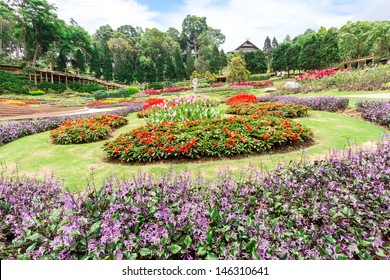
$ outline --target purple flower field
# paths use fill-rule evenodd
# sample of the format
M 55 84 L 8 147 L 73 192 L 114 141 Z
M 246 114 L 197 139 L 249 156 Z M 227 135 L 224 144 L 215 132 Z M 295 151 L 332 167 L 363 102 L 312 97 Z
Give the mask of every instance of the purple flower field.
M 361 112 L 363 118 L 367 119 L 371 122 L 390 127 L 390 101 L 361 101 L 356 104 L 356 106 L 358 111 Z
M 244 170 L 235 176 L 228 171 L 221 172 L 215 180 L 209 181 L 199 177 L 194 178 L 189 172 L 181 173 L 170 172 L 160 176 L 141 174 L 132 180 L 126 181 L 107 179 L 102 188 L 89 187 L 86 191 L 75 193 L 64 191 L 59 180 L 52 178 L 41 180 L 14 177 L 0 179 L 0 259 L 364 259 L 390 259 L 390 136 L 386 135 L 376 150 L 361 150 L 357 152 L 333 152 L 324 160 L 278 167 L 274 172 L 265 174 L 253 169 Z
M 346 109 L 348 107 L 349 99 L 345 98 L 339 98 L 327 96 L 313 97 L 306 98 L 302 98 L 291 96 L 261 96 L 257 98 L 261 102 L 277 101 L 282 102 L 290 102 L 304 105 L 314 110 L 333 112 Z
M 88 118 L 94 115 L 102 113 L 95 113 L 93 114 L 82 114 L 61 116 L 42 118 L 36 120 L 16 121 L 8 123 L 0 124 L 0 145 L 13 141 L 24 136 L 30 135 L 54 129 L 60 126 L 64 121 L 77 119 L 80 118 Z M 109 114 L 117 114 L 121 116 L 125 116 L 132 112 L 136 112 L 142 110 L 143 103 L 135 104 L 130 104 L 125 108 L 110 111 L 104 113 Z

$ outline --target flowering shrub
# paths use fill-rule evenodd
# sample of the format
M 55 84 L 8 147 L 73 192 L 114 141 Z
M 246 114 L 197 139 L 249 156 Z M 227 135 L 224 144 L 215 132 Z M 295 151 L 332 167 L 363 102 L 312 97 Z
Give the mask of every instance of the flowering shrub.
M 54 129 L 60 126 L 64 121 L 68 120 L 72 120 L 80 118 L 89 118 L 93 115 L 99 114 L 97 113 L 93 114 L 86 114 L 72 115 L 60 116 L 44 118 L 39 118 L 33 121 L 32 120 L 16 122 L 12 122 L 0 124 L 0 145 L 13 141 L 24 136 L 38 133 Z M 143 103 L 135 103 L 133 104 L 128 104 L 126 108 L 118 109 L 107 112 L 105 113 L 110 114 L 116 114 L 122 116 L 126 116 L 130 113 L 135 112 L 141 110 L 144 105 Z
M 152 88 L 150 89 L 145 89 L 142 93 L 149 95 L 160 95 L 161 93 L 161 91 L 160 90 L 156 90 Z
M 314 97 L 306 98 L 302 98 L 290 96 L 261 96 L 257 98 L 261 102 L 290 102 L 303 105 L 308 107 L 313 110 L 333 112 L 346 109 L 349 103 L 349 99 L 345 98 L 339 98 L 327 96 Z
M 229 106 L 226 112 L 230 114 L 243 115 L 255 115 L 262 116 L 269 115 L 288 118 L 301 117 L 307 114 L 308 109 L 306 106 L 289 102 L 268 102 L 264 103 L 236 103 L 229 105 Z
M 390 201 L 390 175 L 388 165 L 390 158 L 390 142 L 388 138 L 376 150 L 340 153 L 333 152 L 327 159 L 317 161 L 313 164 L 302 163 L 285 167 L 279 166 L 275 172 L 264 175 L 255 169 L 244 170 L 236 177 L 227 171 L 221 172 L 216 180 L 208 181 L 199 176 L 195 178 L 188 172 L 177 174 L 171 171 L 164 176 L 156 177 L 142 173 L 130 181 L 107 180 L 101 189 L 91 188 L 79 193 L 64 191 L 59 180 L 48 178 L 42 181 L 18 178 L 0 178 L 0 259 L 7 259 L 228 259 L 262 259 L 267 260 L 290 259 L 316 259 L 331 260 L 376 259 L 389 260 L 389 238 L 390 219 L 388 206 Z
M 187 86 L 182 86 L 184 87 L 172 87 L 163 89 L 162 93 L 163 92 L 166 93 L 175 92 L 186 91 L 191 90 L 191 88 Z
M 269 80 L 265 81 L 262 81 L 254 83 L 253 82 L 253 87 L 255 88 L 259 88 L 271 86 L 273 85 L 273 81 Z
M 229 85 L 230 87 L 234 87 L 247 86 L 252 86 L 253 84 L 253 82 L 249 81 L 246 81 L 242 82 L 236 82 Z
M 257 97 L 251 94 L 242 93 L 237 95 L 236 95 L 227 99 L 226 102 L 226 104 L 230 105 L 238 103 L 257 103 L 258 101 Z
M 361 112 L 363 118 L 364 118 L 374 123 L 390 127 L 390 101 L 361 101 L 356 104 L 356 106 L 358 111 Z
M 339 70 L 328 69 L 320 71 L 315 71 L 310 73 L 306 73 L 299 76 L 294 79 L 297 81 L 303 81 L 307 80 L 320 79 L 324 77 L 333 75 L 340 72 L 342 73 L 346 71 L 345 69 Z
M 172 158 L 201 158 L 205 157 L 228 156 L 239 154 L 245 154 L 253 152 L 262 152 L 280 146 L 290 145 L 296 142 L 309 141 L 312 137 L 312 131 L 293 121 L 279 118 L 264 118 L 264 116 L 240 117 L 236 116 L 226 119 L 208 120 L 198 120 L 187 122 L 164 122 L 156 124 L 148 123 L 146 125 L 121 135 L 113 141 L 107 141 L 104 145 L 104 149 L 109 157 L 128 162 L 138 161 L 143 162 Z
M 62 123 L 61 126 L 50 132 L 50 136 L 55 144 L 73 144 L 94 142 L 103 139 L 107 137 L 111 131 L 112 128 L 116 128 L 127 124 L 127 119 L 124 118 L 118 115 L 111 115 L 103 114 L 105 115 L 95 116 L 88 119 L 84 119 L 80 118 L 75 120 L 69 120 Z
M 343 91 L 352 91 L 361 90 L 365 91 L 374 90 L 386 89 L 386 85 L 390 80 L 390 65 L 385 65 L 372 68 L 361 69 L 357 70 L 349 71 L 339 71 L 334 74 L 328 76 L 324 75 L 322 78 L 318 79 L 301 79 L 300 82 L 302 85 L 301 91 L 306 92 L 325 90 L 333 88 L 336 88 Z
M 164 100 L 165 99 L 156 98 L 152 98 L 145 101 L 146 104 L 143 106 L 143 110 L 149 109 L 148 108 L 158 104 L 162 104 Z

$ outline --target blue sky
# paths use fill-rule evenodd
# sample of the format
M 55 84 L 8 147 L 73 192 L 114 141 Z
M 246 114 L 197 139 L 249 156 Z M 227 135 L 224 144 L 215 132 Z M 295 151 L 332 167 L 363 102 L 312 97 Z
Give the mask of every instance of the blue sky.
M 390 20 L 390 10 L 388 6 L 388 0 L 372 0 L 368 1 L 360 0 L 275 0 L 171 0 L 167 1 L 151 0 L 47 0 L 57 6 L 59 17 L 68 21 L 72 17 L 92 35 L 100 25 L 110 24 L 114 29 L 122 25 L 129 24 L 146 28 L 155 27 L 165 32 L 169 27 L 174 27 L 181 31 L 181 24 L 185 16 L 189 14 L 206 17 L 208 25 L 214 28 L 219 29 L 226 35 L 226 41 L 221 47 L 226 51 L 233 50 L 248 37 L 258 47 L 262 48 L 266 36 L 275 37 L 282 42 L 288 33 L 292 38 L 302 33 L 308 28 L 317 30 L 322 26 L 329 28 L 333 26 L 339 27 L 351 20 Z

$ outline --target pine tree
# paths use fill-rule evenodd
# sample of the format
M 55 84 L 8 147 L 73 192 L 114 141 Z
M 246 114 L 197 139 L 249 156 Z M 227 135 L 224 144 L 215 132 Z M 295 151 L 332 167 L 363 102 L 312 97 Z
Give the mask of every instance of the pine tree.
M 86 71 L 85 62 L 85 57 L 83 53 L 82 53 L 80 49 L 77 49 L 76 53 L 75 54 L 74 59 L 72 61 L 72 65 L 74 69 L 78 69 L 80 72 L 84 73 Z
M 115 80 L 120 82 L 123 83 L 126 81 L 125 65 L 125 61 L 121 59 L 117 59 L 116 64 L 115 62 L 114 75 Z
M 215 44 L 212 49 L 212 51 L 210 55 L 209 62 L 210 62 L 209 66 L 209 70 L 211 73 L 218 74 L 221 69 L 220 60 L 220 54 L 217 46 Z
M 159 83 L 160 82 L 164 80 L 164 58 L 162 54 L 159 54 L 156 60 L 156 79 Z
M 136 78 L 137 82 L 142 83 L 144 82 L 144 72 L 143 67 L 141 61 L 141 56 L 137 56 L 136 63 Z
M 134 79 L 133 59 L 130 52 L 127 52 L 126 57 L 125 63 L 124 63 L 125 81 L 128 84 L 133 83 Z
M 91 52 L 90 71 L 92 73 L 94 73 L 94 77 L 98 78 L 102 75 L 101 70 L 100 59 L 99 52 L 98 52 L 96 44 L 94 44 L 94 45 Z
M 276 49 L 278 46 L 279 45 L 278 42 L 275 37 L 273 37 L 272 44 L 272 50 Z
M 187 77 L 190 77 L 195 69 L 195 61 L 193 56 L 190 50 L 188 50 L 186 54 L 186 63 Z
M 102 55 L 103 59 L 103 67 L 102 72 L 105 80 L 110 81 L 112 80 L 113 76 L 113 63 L 111 58 L 111 54 L 109 50 L 108 46 L 105 42 L 103 45 Z
M 227 58 L 225 53 L 223 49 L 221 49 L 220 54 L 220 64 L 221 68 L 223 68 L 227 66 Z
M 174 57 L 176 68 L 176 73 L 177 79 L 182 80 L 183 80 L 187 77 L 186 68 L 181 54 L 179 48 L 176 48 L 174 55 Z
M 165 60 L 165 79 L 169 80 L 170 81 L 174 81 L 177 79 L 176 68 L 172 59 L 171 55 L 168 53 Z
M 321 47 L 321 41 L 317 35 L 313 34 L 303 45 L 300 53 L 299 60 L 300 67 L 305 70 L 317 70 L 321 68 L 321 55 L 320 51 Z
M 270 69 L 271 67 L 271 61 L 273 48 L 272 47 L 270 38 L 267 36 L 264 42 L 263 51 L 265 53 L 266 59 L 267 68 Z

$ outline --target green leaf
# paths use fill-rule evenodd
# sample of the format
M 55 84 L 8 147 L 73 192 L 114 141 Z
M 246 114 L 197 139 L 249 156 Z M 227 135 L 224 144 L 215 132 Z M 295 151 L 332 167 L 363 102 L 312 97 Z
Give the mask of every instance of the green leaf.
M 39 239 L 41 235 L 39 233 L 35 233 L 32 235 L 27 237 L 26 239 L 28 240 L 32 240 L 33 241 Z
M 365 247 L 370 245 L 372 243 L 367 241 L 361 240 L 360 239 L 359 244 Z
M 258 254 L 253 252 L 252 255 L 253 259 L 258 260 L 260 260 L 261 259 L 259 255 Z
M 100 228 L 101 224 L 99 220 L 98 222 L 95 222 L 91 227 L 89 232 L 92 233 L 93 233 L 97 232 Z
M 213 221 L 219 222 L 219 213 L 218 208 L 214 208 L 212 212 L 211 213 L 211 217 Z
M 206 257 L 206 260 L 218 260 L 218 256 L 217 255 L 213 253 L 209 253 Z
M 321 255 L 326 256 L 330 255 L 329 254 L 329 252 L 322 247 L 321 246 L 317 246 L 318 250 L 319 250 Z
M 376 255 L 380 256 L 381 257 L 386 257 L 386 255 L 384 251 L 384 250 L 379 248 L 377 252 L 376 251 Z
M 251 241 L 247 243 L 246 247 L 246 251 L 247 253 L 251 253 L 253 250 L 257 242 L 256 240 L 251 240 Z
M 189 248 L 190 244 L 191 246 L 192 241 L 191 237 L 187 235 L 184 240 L 184 246 L 185 244 L 186 248 Z
M 167 236 L 164 236 L 161 241 L 161 242 L 164 246 L 166 244 L 168 239 Z
M 57 221 L 61 213 L 61 210 L 59 209 L 55 209 L 50 216 L 50 220 L 55 221 L 56 219 Z
M 341 255 L 337 257 L 337 260 L 347 260 L 348 259 L 347 256 Z
M 26 253 L 30 253 L 32 251 L 36 248 L 36 243 L 33 243 L 33 244 L 29 246 L 26 250 Z
M 203 256 L 207 254 L 207 250 L 203 247 L 199 247 L 197 251 L 199 256 Z
M 174 244 L 172 244 L 171 248 L 171 252 L 174 254 L 176 254 L 181 250 L 181 246 Z
M 330 216 L 334 217 L 337 213 L 335 210 L 331 209 L 329 212 Z
M 250 198 L 250 203 L 254 204 L 255 203 L 255 199 L 252 195 Z
M 292 221 L 290 220 L 286 222 L 288 223 L 287 224 L 289 228 L 293 228 L 294 225 Z
M 141 248 L 139 252 L 141 256 L 146 256 L 151 254 L 152 252 L 150 249 L 146 248 Z

